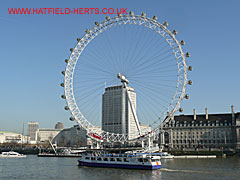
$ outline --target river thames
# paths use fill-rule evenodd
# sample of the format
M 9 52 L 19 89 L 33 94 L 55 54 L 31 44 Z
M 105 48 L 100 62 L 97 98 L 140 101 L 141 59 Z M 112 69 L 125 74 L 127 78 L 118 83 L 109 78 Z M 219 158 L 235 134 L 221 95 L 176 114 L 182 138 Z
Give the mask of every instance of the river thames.
M 161 179 L 171 180 L 182 179 L 209 179 L 213 180 L 226 179 L 239 179 L 240 175 L 240 157 L 234 157 L 223 159 L 219 158 L 215 159 L 178 159 L 162 160 L 162 170 L 142 170 L 124 169 L 104 168 L 82 167 L 77 167 L 77 158 L 70 158 L 38 157 L 35 155 L 30 155 L 25 158 L 17 159 L 14 158 L 10 159 L 0 159 L 0 180 L 9 180 L 13 179 L 24 180 L 56 180 L 54 179 L 62 180 L 82 180 L 86 179 L 93 180 L 119 180 L 152 179 L 156 180 Z

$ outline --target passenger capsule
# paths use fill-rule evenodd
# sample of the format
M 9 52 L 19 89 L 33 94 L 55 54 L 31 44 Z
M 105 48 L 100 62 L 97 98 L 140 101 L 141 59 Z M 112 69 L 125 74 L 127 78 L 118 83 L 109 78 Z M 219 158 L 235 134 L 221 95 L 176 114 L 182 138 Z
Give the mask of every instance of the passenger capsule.
M 183 40 L 181 40 L 180 43 L 181 45 L 185 45 L 185 41 Z
M 157 19 L 157 16 L 153 16 L 153 18 L 152 19 L 156 21 L 157 21 L 158 17 Z
M 167 27 L 168 26 L 168 22 L 166 21 L 162 24 Z
M 119 12 L 118 17 L 122 17 L 122 14 L 120 13 Z
M 65 71 L 60 72 L 64 75 L 65 75 Z
M 77 38 L 77 40 L 79 43 L 81 39 L 79 38 Z
M 96 20 L 95 22 L 95 25 L 98 26 L 99 26 L 99 24 Z
M 60 86 L 64 87 L 64 83 L 61 83 Z
M 85 31 L 87 34 L 90 33 L 90 32 L 87 28 Z
M 68 59 L 65 59 L 65 63 L 68 63 Z
M 174 29 L 172 33 L 175 35 L 177 35 L 179 33 L 175 30 Z
M 191 67 L 190 65 L 188 68 L 188 71 L 192 71 L 193 69 L 192 65 Z
M 69 110 L 69 107 L 67 106 L 64 107 L 65 110 Z
M 70 117 L 69 119 L 70 121 L 74 121 L 76 119 L 74 117 Z
M 109 21 L 110 19 L 110 17 L 108 16 L 106 16 L 106 20 Z
M 66 99 L 66 96 L 65 95 L 61 95 L 62 100 L 63 99 Z
M 187 94 L 186 93 L 184 97 L 186 98 L 184 99 L 189 99 L 189 95 Z
M 133 11 L 130 11 L 129 14 L 130 16 L 134 16 L 134 15 Z
M 179 108 L 179 112 L 183 112 L 183 108 Z
M 188 51 L 185 55 L 187 58 L 190 57 L 190 53 Z
M 73 52 L 73 48 L 70 48 L 70 51 Z
M 188 83 L 190 85 L 192 85 L 192 80 L 189 80 Z
M 141 15 L 142 17 L 146 17 L 146 13 L 144 12 L 142 12 Z

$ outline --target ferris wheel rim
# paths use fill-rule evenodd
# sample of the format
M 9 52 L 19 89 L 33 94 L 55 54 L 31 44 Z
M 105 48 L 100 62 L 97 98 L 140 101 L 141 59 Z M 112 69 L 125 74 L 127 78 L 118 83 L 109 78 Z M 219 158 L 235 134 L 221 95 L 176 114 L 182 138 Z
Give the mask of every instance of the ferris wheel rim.
M 116 142 L 123 141 L 129 141 L 128 136 L 124 134 L 120 134 L 110 133 L 102 130 L 99 136 L 94 129 L 95 126 L 90 123 L 84 116 L 80 110 L 76 102 L 73 90 L 73 83 L 74 71 L 77 64 L 79 58 L 84 50 L 87 46 L 95 37 L 104 32 L 109 28 L 115 25 L 130 24 L 135 24 L 140 26 L 144 24 L 147 27 L 153 30 L 161 35 L 167 42 L 170 46 L 176 58 L 176 60 L 180 59 L 178 66 L 178 73 L 177 86 L 176 91 L 168 108 L 172 108 L 171 112 L 167 112 L 170 114 L 162 122 L 169 122 L 170 118 L 180 107 L 180 101 L 184 98 L 186 85 L 187 85 L 187 67 L 184 54 L 182 50 L 181 46 L 179 42 L 175 37 L 175 35 L 162 24 L 153 19 L 144 16 L 136 15 L 129 15 L 121 16 L 112 17 L 112 18 L 106 16 L 106 20 L 100 23 L 95 22 L 95 26 L 87 31 L 81 39 L 79 39 L 75 47 L 71 49 L 71 53 L 68 60 L 64 75 L 64 92 L 67 105 L 67 110 L 69 110 L 73 118 L 73 120 L 77 121 L 79 125 L 86 129 L 90 137 L 98 141 L 102 141 L 105 139 Z M 157 131 L 162 124 L 160 124 L 148 134 L 146 136 Z M 179 75 L 180 71 L 183 72 L 183 76 Z M 174 106 L 172 103 L 177 99 Z M 91 137 L 94 133 L 96 137 Z M 169 37 L 165 37 L 166 34 Z M 145 137 L 139 137 L 144 139 Z M 178 93 L 179 87 L 180 91 Z

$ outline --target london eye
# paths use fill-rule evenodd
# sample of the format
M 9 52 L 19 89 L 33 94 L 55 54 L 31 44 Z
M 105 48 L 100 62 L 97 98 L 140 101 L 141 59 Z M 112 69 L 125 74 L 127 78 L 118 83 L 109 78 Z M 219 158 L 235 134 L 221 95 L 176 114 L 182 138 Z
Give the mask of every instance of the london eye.
M 192 81 L 187 79 L 187 72 L 192 70 L 192 66 L 187 66 L 186 59 L 190 57 L 189 53 L 183 53 L 183 47 L 185 44 L 184 40 L 177 41 L 177 30 L 169 31 L 167 22 L 159 23 L 157 17 L 148 18 L 144 12 L 140 16 L 131 12 L 127 15 L 120 14 L 115 17 L 107 17 L 103 22 L 96 22 L 92 28 L 87 29 L 82 37 L 77 39 L 76 45 L 70 49 L 70 54 L 69 58 L 65 60 L 66 64 L 66 68 L 62 73 L 64 76 L 64 82 L 60 84 L 64 89 L 64 93 L 61 97 L 66 100 L 65 110 L 68 110 L 71 114 L 70 120 L 77 122 L 79 126 L 83 128 L 87 131 L 87 135 L 94 140 L 101 142 L 124 142 L 147 138 L 152 134 L 158 132 L 160 127 L 171 119 L 175 112 L 184 110 L 180 107 L 180 103 L 184 98 L 188 99 L 189 95 L 186 92 L 186 86 L 192 84 Z M 119 88 L 127 94 L 120 96 L 125 98 L 124 103 L 121 101 L 119 111 L 117 105 L 117 98 L 121 95 L 117 94 Z M 125 130 L 123 130 L 123 117 L 130 125 L 125 125 Z M 134 135 L 129 133 L 131 127 L 134 127 Z M 108 94 L 112 94 L 115 98 L 109 99 Z M 121 128 L 113 131 L 113 127 L 119 127 Z M 123 115 L 122 109 L 125 107 Z

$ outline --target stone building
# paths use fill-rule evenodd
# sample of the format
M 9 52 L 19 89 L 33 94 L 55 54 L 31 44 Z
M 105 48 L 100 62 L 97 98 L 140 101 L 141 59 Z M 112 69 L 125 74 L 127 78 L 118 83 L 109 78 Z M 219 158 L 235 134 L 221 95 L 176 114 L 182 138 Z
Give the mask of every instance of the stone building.
M 240 150 L 240 112 L 236 113 L 234 112 L 234 108 L 232 105 L 232 112 L 224 114 L 208 114 L 208 108 L 205 109 L 205 114 L 201 114 L 197 115 L 195 108 L 193 115 L 179 115 L 174 117 L 167 123 L 163 127 L 161 142 L 166 148 L 173 150 L 198 150 L 205 149 L 212 150 L 210 149 L 227 150 Z

